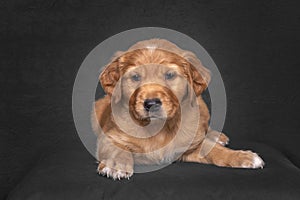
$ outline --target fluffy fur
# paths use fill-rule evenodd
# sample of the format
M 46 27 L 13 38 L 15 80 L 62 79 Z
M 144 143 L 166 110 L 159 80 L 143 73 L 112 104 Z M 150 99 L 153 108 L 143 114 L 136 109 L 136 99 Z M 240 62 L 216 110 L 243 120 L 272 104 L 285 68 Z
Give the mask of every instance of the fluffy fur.
M 99 161 L 98 172 L 114 179 L 129 178 L 133 173 L 133 164 L 160 164 L 177 160 L 185 162 L 195 162 L 211 164 L 225 167 L 248 168 L 262 168 L 264 164 L 263 160 L 255 153 L 249 151 L 233 150 L 225 147 L 229 140 L 227 136 L 210 129 L 208 124 L 209 120 L 209 111 L 201 96 L 202 92 L 206 89 L 210 79 L 209 71 L 203 66 L 198 58 L 191 52 L 183 50 L 167 40 L 152 39 L 139 42 L 124 52 L 117 52 L 115 56 L 100 75 L 100 82 L 107 95 L 96 102 L 92 114 L 92 121 L 93 127 L 98 136 L 97 157 Z M 145 100 L 155 98 L 161 100 L 161 108 L 153 113 L 145 110 Z M 208 133 L 217 133 L 215 137 L 210 137 L 206 139 L 216 143 L 210 151 L 203 157 L 200 153 L 201 148 Z M 164 118 L 164 123 L 157 134 L 149 136 L 148 124 L 160 123 Z M 126 124 L 128 116 L 141 128 L 135 132 L 131 125 Z M 118 115 L 113 116 L 112 104 L 118 109 Z M 188 146 L 182 151 L 178 150 Z

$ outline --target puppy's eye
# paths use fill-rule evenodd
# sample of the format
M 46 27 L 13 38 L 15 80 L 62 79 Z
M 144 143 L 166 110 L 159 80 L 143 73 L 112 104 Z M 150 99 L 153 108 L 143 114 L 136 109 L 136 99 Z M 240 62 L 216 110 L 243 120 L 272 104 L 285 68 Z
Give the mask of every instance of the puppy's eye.
M 137 82 L 141 80 L 141 78 L 139 74 L 134 74 L 136 75 L 131 76 L 131 80 Z
M 167 80 L 171 80 L 175 78 L 176 77 L 176 73 L 174 72 L 167 72 L 165 75 L 165 79 Z

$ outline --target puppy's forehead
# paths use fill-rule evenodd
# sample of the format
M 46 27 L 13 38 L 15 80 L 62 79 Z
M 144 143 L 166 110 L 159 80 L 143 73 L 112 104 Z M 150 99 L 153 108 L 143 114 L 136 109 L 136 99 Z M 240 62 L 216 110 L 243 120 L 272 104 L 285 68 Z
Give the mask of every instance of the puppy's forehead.
M 127 72 L 137 72 L 150 73 L 154 73 L 165 72 L 169 70 L 180 71 L 180 69 L 178 65 L 174 64 L 146 64 L 148 65 L 133 66 L 129 68 Z
M 170 63 L 172 64 L 167 64 L 167 66 L 171 69 L 178 71 L 180 70 L 180 67 L 176 64 L 174 64 Z

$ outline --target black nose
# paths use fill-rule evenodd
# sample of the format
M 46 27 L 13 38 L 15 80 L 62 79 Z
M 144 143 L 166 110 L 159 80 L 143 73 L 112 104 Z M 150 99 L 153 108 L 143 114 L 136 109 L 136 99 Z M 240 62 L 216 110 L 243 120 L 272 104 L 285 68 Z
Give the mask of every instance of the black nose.
M 152 98 L 154 99 L 146 99 L 144 102 L 144 107 L 146 111 L 150 111 L 151 108 L 151 111 L 158 111 L 160 108 L 162 104 L 161 100 L 157 98 Z

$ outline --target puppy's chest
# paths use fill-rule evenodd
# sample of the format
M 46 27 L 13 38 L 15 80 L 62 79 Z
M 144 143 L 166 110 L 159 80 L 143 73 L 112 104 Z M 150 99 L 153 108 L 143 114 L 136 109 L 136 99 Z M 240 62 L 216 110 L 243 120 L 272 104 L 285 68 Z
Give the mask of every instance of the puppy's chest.
M 135 153 L 133 154 L 134 158 L 136 164 L 162 164 L 171 163 L 179 159 L 183 153 L 192 148 L 196 147 L 200 144 L 202 140 L 200 136 L 198 135 L 178 133 L 176 136 L 167 142 L 165 141 L 160 143 L 160 141 L 153 141 L 150 143 L 142 147 L 144 153 Z
M 175 151 L 177 149 L 161 149 L 154 151 L 141 154 L 139 153 L 135 153 L 133 154 L 134 158 L 134 163 L 137 164 L 146 164 L 155 165 L 171 163 L 176 160 L 178 159 L 181 154 L 180 153 Z

